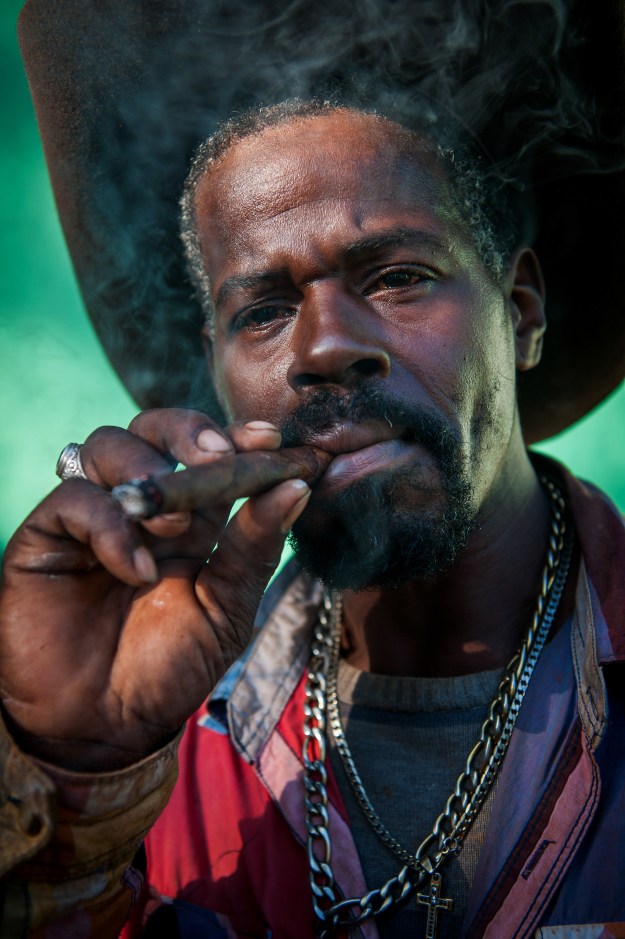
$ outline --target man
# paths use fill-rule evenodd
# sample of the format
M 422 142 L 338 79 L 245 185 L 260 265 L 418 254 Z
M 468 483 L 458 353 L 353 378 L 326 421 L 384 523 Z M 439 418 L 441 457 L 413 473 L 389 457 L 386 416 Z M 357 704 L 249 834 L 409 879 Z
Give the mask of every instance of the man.
M 200 152 L 184 202 L 185 242 L 195 280 L 207 303 L 206 358 L 229 426 L 223 430 L 198 411 L 145 411 L 127 430 L 100 428 L 80 447 L 78 471 L 34 511 L 7 550 L 2 608 L 2 692 L 11 739 L 5 741 L 7 787 L 4 934 L 114 936 L 140 893 L 128 935 L 330 936 L 361 919 L 363 935 L 515 936 L 623 933 L 623 702 L 618 673 L 624 650 L 622 608 L 623 530 L 613 507 L 551 463 L 534 468 L 523 443 L 514 376 L 538 364 L 544 327 L 542 277 L 535 253 L 525 245 L 510 246 L 480 200 L 468 209 L 449 154 L 429 137 L 380 116 L 340 106 L 298 105 L 264 112 L 230 126 Z M 157 477 L 174 461 L 204 469 L 203 495 L 139 523 L 124 515 L 108 491 L 131 478 Z M 306 574 L 288 567 L 262 602 L 259 635 L 203 707 L 203 701 L 248 642 L 259 602 L 290 528 Z M 171 793 L 180 727 L 194 712 L 181 742 L 181 777 L 163 816 L 146 838 L 148 891 L 143 890 L 135 851 Z M 324 451 L 313 471 L 292 463 L 275 486 L 276 451 L 284 444 Z M 230 482 L 208 503 L 205 494 L 225 475 Z M 228 523 L 232 501 L 252 496 Z

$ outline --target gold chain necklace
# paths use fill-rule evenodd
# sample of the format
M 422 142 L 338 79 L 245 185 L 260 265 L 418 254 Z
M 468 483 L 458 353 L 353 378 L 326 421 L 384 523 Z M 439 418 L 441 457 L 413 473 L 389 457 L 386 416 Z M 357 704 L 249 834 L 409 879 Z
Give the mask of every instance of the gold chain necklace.
M 388 831 L 372 806 L 356 768 L 343 731 L 338 708 L 337 680 L 342 612 L 339 596 L 325 596 L 314 631 L 306 688 L 303 725 L 304 737 L 303 752 L 308 860 L 314 911 L 320 939 L 328 939 L 340 928 L 352 928 L 401 904 L 430 876 L 429 892 L 418 897 L 419 902 L 428 907 L 427 937 L 435 937 L 438 910 L 451 908 L 451 900 L 442 898 L 440 867 L 449 856 L 457 854 L 492 785 L 503 760 L 526 689 L 549 632 L 563 592 L 571 560 L 573 541 L 565 522 L 566 504 L 560 491 L 551 480 L 541 476 L 541 482 L 552 502 L 552 519 L 540 591 L 531 625 L 518 651 L 508 665 L 477 742 L 468 757 L 466 765 L 433 828 L 415 852 L 408 851 Z M 397 875 L 362 897 L 342 899 L 335 882 L 331 865 L 332 852 L 329 832 L 326 757 L 326 736 L 328 720 L 350 783 L 365 816 L 383 842 L 402 859 L 403 866 Z

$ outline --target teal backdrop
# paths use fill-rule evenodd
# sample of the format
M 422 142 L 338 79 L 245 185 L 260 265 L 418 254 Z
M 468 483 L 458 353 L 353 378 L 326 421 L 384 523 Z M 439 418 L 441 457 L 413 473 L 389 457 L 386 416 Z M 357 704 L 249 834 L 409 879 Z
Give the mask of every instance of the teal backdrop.
M 15 0 L 5 0 L 0 7 L 0 211 L 0 348 L 3 354 L 0 375 L 1 426 L 0 445 L 0 548 L 35 504 L 55 486 L 54 465 L 58 454 L 67 441 L 82 441 L 94 427 L 104 424 L 126 425 L 136 410 L 102 353 L 84 311 L 58 223 L 15 37 L 15 22 L 21 4 Z M 622 386 L 610 399 L 572 429 L 543 444 L 540 449 L 563 460 L 574 472 L 599 484 L 625 510 L 623 429 L 625 425 L 625 391 Z

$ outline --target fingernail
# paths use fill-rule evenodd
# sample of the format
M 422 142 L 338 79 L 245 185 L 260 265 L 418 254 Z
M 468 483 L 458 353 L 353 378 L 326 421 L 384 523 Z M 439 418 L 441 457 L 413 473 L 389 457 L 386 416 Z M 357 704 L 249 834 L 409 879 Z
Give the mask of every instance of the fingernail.
M 257 431 L 264 431 L 262 432 L 272 431 L 276 433 L 280 433 L 279 429 L 276 426 L 269 422 L 257 420 L 248 422 L 244 425 L 246 430 Z
M 291 482 L 294 489 L 306 490 L 291 509 L 280 526 L 283 533 L 287 533 L 301 514 L 306 506 L 311 494 L 311 489 L 305 481 L 301 480 L 295 480 Z
M 233 448 L 229 442 L 222 435 L 215 431 L 210 429 L 204 429 L 196 436 L 196 444 L 199 449 L 210 452 L 231 452 Z
M 134 567 L 138 577 L 142 582 L 152 584 L 158 580 L 158 570 L 153 557 L 146 547 L 142 546 L 134 550 L 132 558 Z

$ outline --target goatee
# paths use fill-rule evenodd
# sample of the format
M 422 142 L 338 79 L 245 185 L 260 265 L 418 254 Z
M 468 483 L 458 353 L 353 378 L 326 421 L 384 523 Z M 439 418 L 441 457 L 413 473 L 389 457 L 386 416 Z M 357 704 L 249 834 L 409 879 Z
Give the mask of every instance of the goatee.
M 432 577 L 449 566 L 475 526 L 476 520 L 471 487 L 463 462 L 459 438 L 446 422 L 430 409 L 406 403 L 374 386 L 362 385 L 350 394 L 323 387 L 309 395 L 281 427 L 284 447 L 306 444 L 341 421 L 359 422 L 382 421 L 403 429 L 402 439 L 422 445 L 435 461 L 444 497 L 435 504 L 430 491 L 432 475 L 424 470 L 420 460 L 394 471 L 375 473 L 330 496 L 313 495 L 308 509 L 294 527 L 290 542 L 303 569 L 331 589 L 361 590 L 373 586 L 396 586 L 412 580 Z

